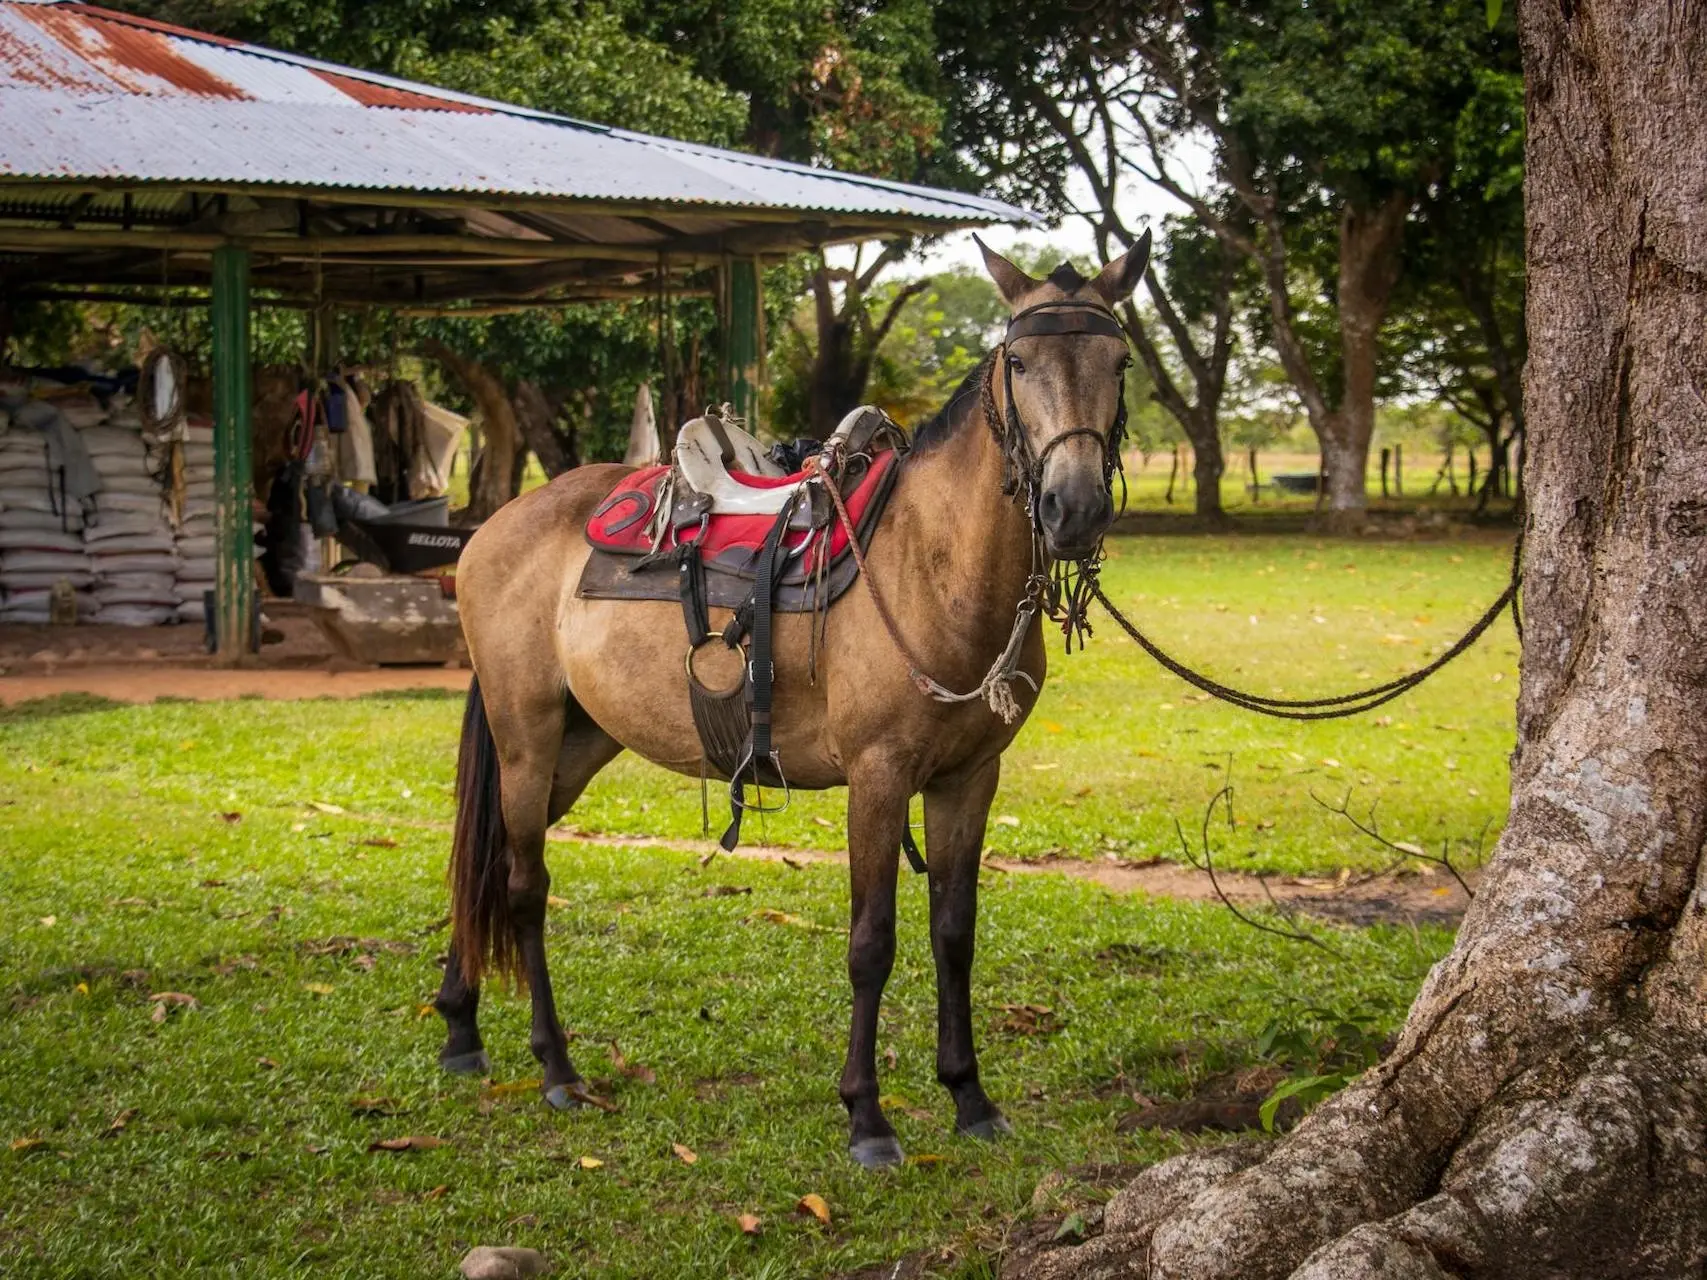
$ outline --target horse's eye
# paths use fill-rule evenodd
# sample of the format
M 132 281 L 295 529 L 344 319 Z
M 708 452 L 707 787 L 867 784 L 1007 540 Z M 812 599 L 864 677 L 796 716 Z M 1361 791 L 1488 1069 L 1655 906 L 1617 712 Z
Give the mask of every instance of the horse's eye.
M 1007 358 L 1008 367 L 1015 373 L 1024 374 L 1024 365 L 1022 361 L 1019 357 L 1010 354 Z
M 1133 361 L 1131 356 L 1127 355 L 1122 358 L 1117 368 L 1117 373 L 1122 375 L 1132 367 Z

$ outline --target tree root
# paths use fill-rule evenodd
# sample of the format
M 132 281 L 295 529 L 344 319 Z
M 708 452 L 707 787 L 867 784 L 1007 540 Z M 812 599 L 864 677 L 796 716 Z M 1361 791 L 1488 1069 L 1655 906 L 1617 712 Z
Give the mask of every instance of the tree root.
M 1525 1073 L 1485 1106 L 1445 1161 L 1430 1161 L 1407 1137 L 1380 1084 L 1368 1078 L 1333 1100 L 1279 1145 L 1249 1144 L 1187 1154 L 1150 1169 L 1109 1204 L 1104 1235 L 1084 1246 L 1043 1255 L 1017 1273 L 1025 1280 L 1102 1280 L 1136 1276 L 1154 1280 L 1439 1280 L 1500 1276 L 1502 1280 L 1699 1275 L 1707 1264 L 1707 1056 L 1701 1035 L 1646 1027 L 1613 1029 L 1584 1050 Z

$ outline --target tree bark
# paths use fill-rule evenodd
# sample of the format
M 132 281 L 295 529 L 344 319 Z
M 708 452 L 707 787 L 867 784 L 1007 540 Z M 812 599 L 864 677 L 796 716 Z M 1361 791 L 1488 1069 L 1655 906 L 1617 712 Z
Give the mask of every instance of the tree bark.
M 1151 1169 L 1108 1207 L 1109 1233 L 1085 1248 L 1044 1255 L 1028 1272 L 1037 1279 L 1129 1275 L 1181 1280 L 1530 1278 L 1700 1275 L 1707 1266 L 1707 723 L 1707 624 L 1700 589 L 1707 576 L 1707 244 L 1707 114 L 1707 7 L 1636 0 L 1526 0 L 1519 8 L 1527 86 L 1529 321 L 1527 610 L 1509 822 L 1452 952 L 1430 973 L 1391 1055 L 1270 1148 L 1184 1156 Z
M 516 465 L 521 436 L 513 406 L 500 378 L 477 361 L 464 357 L 434 338 L 423 345 L 424 353 L 445 367 L 461 383 L 478 406 L 481 414 L 482 440 L 481 456 L 470 465 L 470 501 L 459 517 L 465 522 L 477 525 L 516 495 L 520 475 Z
M 539 461 L 548 478 L 554 478 L 579 464 L 574 454 L 572 438 L 559 433 L 554 426 L 560 406 L 554 406 L 538 384 L 529 379 L 519 379 L 511 401 L 522 440 Z
M 1402 234 L 1412 201 L 1407 193 L 1395 192 L 1371 210 L 1347 204 L 1341 212 L 1338 290 L 1337 297 L 1344 387 L 1337 406 L 1314 423 L 1323 453 L 1328 521 L 1331 526 L 1360 524 L 1367 506 L 1366 484 L 1369 448 L 1373 433 L 1378 369 L 1378 338 L 1400 270 Z

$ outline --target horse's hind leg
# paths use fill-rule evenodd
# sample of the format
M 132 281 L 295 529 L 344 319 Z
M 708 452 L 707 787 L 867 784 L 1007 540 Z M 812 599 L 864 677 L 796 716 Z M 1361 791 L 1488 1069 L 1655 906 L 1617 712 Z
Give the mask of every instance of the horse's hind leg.
M 578 1105 L 574 1097 L 580 1078 L 567 1053 L 567 1040 L 556 1011 L 545 946 L 544 927 L 550 880 L 544 857 L 547 827 L 568 809 L 590 781 L 622 748 L 590 721 L 572 699 L 564 699 L 564 727 L 556 748 L 553 764 L 541 788 L 539 775 L 530 769 L 518 783 L 514 797 L 505 786 L 505 815 L 512 834 L 509 886 L 510 909 L 522 971 L 531 995 L 530 1049 L 542 1067 L 542 1093 L 549 1105 L 562 1110 Z
M 925 807 L 932 949 L 936 967 L 938 1024 L 937 1076 L 955 1101 L 957 1131 L 986 1139 L 1008 1130 L 1008 1124 L 981 1086 L 972 1032 L 970 978 L 974 952 L 979 868 L 987 818 L 999 776 L 999 759 L 994 759 L 963 776 L 935 780 L 925 788 Z

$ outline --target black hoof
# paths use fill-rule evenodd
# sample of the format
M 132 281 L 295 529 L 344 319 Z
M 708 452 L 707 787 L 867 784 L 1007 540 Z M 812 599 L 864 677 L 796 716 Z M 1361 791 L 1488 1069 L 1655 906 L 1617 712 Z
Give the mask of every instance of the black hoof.
M 854 1161 L 867 1170 L 875 1170 L 900 1165 L 904 1160 L 904 1152 L 895 1136 L 864 1138 L 850 1143 L 849 1151 Z
M 997 1113 L 989 1117 L 959 1128 L 959 1133 L 984 1141 L 993 1141 L 1002 1135 L 1010 1134 L 1013 1128 L 1005 1116 Z
M 490 1073 L 490 1063 L 485 1051 L 482 1049 L 458 1054 L 441 1054 L 439 1060 L 442 1068 L 446 1073 L 462 1075 L 484 1075 Z
M 581 1101 L 576 1087 L 563 1084 L 542 1088 L 542 1095 L 546 1104 L 556 1111 L 571 1111 L 581 1109 L 585 1104 Z

